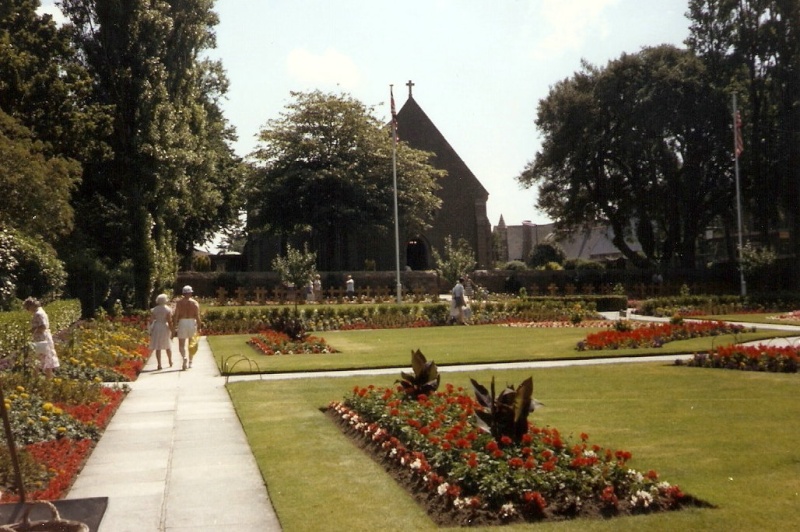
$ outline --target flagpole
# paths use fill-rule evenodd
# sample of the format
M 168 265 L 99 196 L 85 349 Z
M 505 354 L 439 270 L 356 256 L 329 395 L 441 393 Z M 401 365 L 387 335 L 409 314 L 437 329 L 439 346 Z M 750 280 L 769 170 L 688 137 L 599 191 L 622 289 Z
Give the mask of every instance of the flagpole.
M 398 196 L 397 183 L 397 170 L 396 163 L 397 141 L 397 126 L 395 105 L 392 91 L 393 85 L 390 85 L 391 108 L 392 120 L 392 137 L 393 147 L 392 158 L 393 180 L 394 215 L 395 229 L 395 243 L 396 265 L 396 300 L 398 304 L 402 303 L 402 287 L 400 275 L 400 257 L 399 234 Z
M 743 267 L 743 231 L 740 184 L 739 157 L 741 150 L 741 125 L 737 105 L 736 93 L 732 94 L 733 110 L 734 144 L 735 179 L 736 189 L 737 214 L 738 234 L 739 264 L 741 295 L 743 297 L 747 295 L 746 282 Z

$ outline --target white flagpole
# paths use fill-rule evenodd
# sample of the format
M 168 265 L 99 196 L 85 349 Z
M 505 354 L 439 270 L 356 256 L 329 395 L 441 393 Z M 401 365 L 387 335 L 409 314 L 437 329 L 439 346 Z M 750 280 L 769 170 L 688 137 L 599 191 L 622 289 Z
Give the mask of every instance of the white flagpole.
M 398 198 L 397 179 L 396 157 L 397 145 L 397 128 L 395 106 L 392 89 L 393 85 L 390 85 L 392 124 L 393 156 L 392 160 L 393 174 L 394 221 L 395 223 L 395 241 L 396 263 L 396 300 L 398 304 L 402 303 L 402 287 L 400 273 L 400 256 L 399 233 Z
M 739 162 L 739 145 L 738 136 L 741 135 L 737 105 L 736 95 L 734 92 L 733 97 L 733 117 L 734 139 L 734 150 L 735 172 L 737 212 L 738 236 L 739 264 L 741 295 L 743 297 L 747 295 L 746 282 L 742 265 L 743 257 L 743 229 L 741 203 L 740 181 Z

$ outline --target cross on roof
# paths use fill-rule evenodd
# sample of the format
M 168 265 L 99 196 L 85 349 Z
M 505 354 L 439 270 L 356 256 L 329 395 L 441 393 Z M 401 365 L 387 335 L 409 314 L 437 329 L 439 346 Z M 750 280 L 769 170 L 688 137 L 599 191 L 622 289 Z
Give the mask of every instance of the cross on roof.
M 406 83 L 407 88 L 408 86 L 409 94 L 409 98 L 412 98 L 412 89 L 415 84 L 410 80 Z

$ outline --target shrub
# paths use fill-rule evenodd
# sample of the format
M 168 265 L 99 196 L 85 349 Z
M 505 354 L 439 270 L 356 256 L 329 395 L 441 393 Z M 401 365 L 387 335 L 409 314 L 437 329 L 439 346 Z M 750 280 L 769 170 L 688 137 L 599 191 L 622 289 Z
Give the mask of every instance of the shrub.
M 564 263 L 566 256 L 562 248 L 557 243 L 543 242 L 535 245 L 526 259 L 526 263 L 532 268 L 540 268 L 552 262 L 560 266 Z
M 510 261 L 505 264 L 501 269 L 511 271 L 524 271 L 528 270 L 528 267 L 523 261 L 515 260 L 514 261 Z

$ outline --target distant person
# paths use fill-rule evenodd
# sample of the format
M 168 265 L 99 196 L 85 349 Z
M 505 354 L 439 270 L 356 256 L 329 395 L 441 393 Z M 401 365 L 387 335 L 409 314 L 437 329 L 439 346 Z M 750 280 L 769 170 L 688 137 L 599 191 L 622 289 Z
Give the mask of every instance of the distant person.
M 155 353 L 157 364 L 157 370 L 162 370 L 161 355 L 161 350 L 165 350 L 167 355 L 169 366 L 173 367 L 171 346 L 173 310 L 168 306 L 168 296 L 165 294 L 159 294 L 156 299 L 156 306 L 151 309 L 149 326 L 150 338 L 149 349 Z
M 463 283 L 466 297 L 471 299 L 473 297 L 474 293 L 473 285 L 471 280 L 468 275 L 467 277 L 466 274 L 463 278 Z
M 197 333 L 201 327 L 200 309 L 199 304 L 193 297 L 193 290 L 191 286 L 187 285 L 182 288 L 182 298 L 177 302 L 173 318 L 176 325 L 179 349 L 182 359 L 182 371 L 192 367 L 192 360 L 187 355 L 186 343 Z
M 310 279 L 306 285 L 305 289 L 306 297 L 306 301 L 309 302 L 313 302 L 315 298 L 313 279 Z
M 313 285 L 314 299 L 317 301 L 322 301 L 322 289 L 321 276 L 317 273 L 313 281 Z
M 452 299 L 456 312 L 456 322 L 462 325 L 466 324 L 464 317 L 464 309 L 466 302 L 465 298 L 464 279 L 460 277 L 452 290 Z
M 355 283 L 351 275 L 348 275 L 346 282 L 346 297 L 351 300 L 353 300 L 355 295 Z
M 49 318 L 39 301 L 35 298 L 29 297 L 23 303 L 23 308 L 32 314 L 30 325 L 32 336 L 36 351 L 39 356 L 40 366 L 46 377 L 52 378 L 54 369 L 60 367 L 59 359 L 55 350 L 53 338 L 49 326 Z

